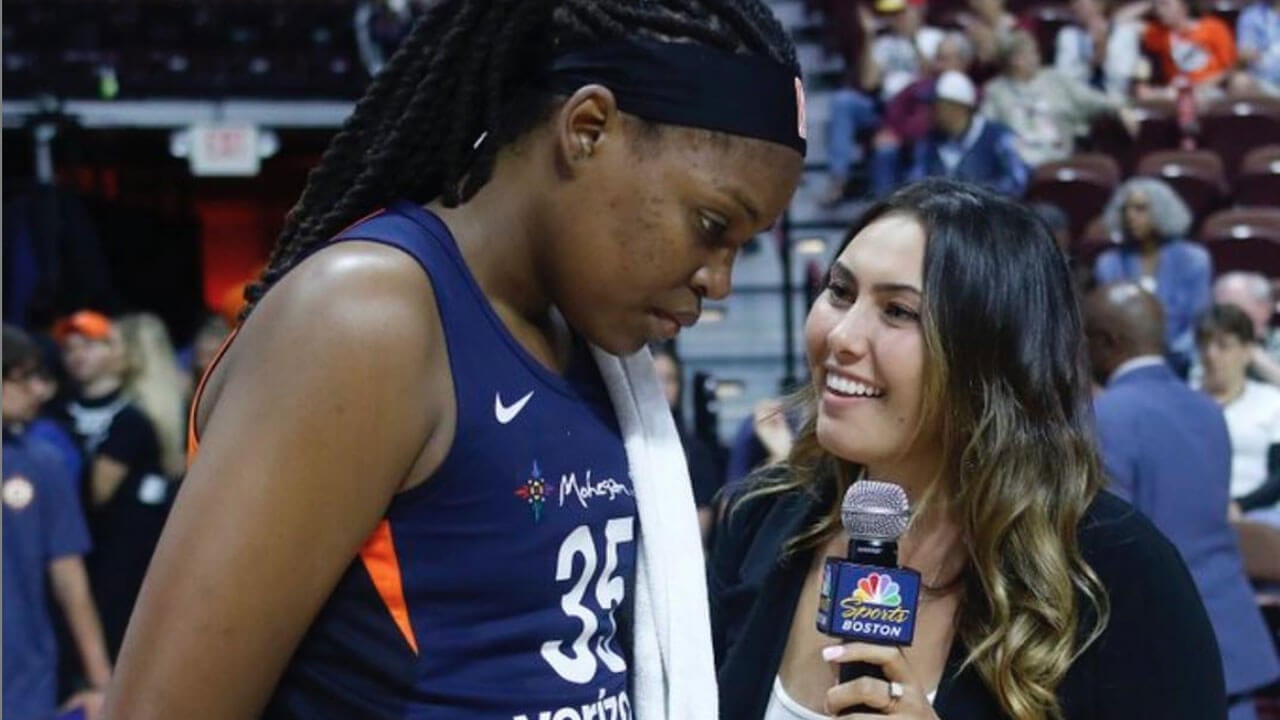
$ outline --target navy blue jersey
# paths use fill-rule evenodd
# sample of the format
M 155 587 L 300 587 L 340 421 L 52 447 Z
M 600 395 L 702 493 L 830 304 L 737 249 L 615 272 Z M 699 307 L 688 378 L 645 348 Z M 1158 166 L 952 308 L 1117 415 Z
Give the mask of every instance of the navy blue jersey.
M 636 508 L 621 435 L 601 377 L 584 346 L 563 377 L 545 369 L 512 338 L 480 291 L 445 224 L 423 208 L 404 201 L 347 229 L 335 241 L 368 240 L 398 247 L 418 261 L 432 281 L 441 318 L 456 395 L 457 431 L 451 448 L 439 470 L 423 484 L 398 495 L 305 636 L 276 689 L 265 716 L 271 718 L 418 718 L 505 720 L 630 717 L 627 652 L 619 638 L 620 610 L 632 592 L 638 531 Z

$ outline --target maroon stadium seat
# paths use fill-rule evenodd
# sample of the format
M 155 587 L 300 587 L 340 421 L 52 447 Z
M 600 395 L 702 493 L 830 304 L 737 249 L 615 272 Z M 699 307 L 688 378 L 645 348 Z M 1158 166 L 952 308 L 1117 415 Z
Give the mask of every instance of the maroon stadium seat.
M 1280 208 L 1256 208 L 1238 208 L 1221 211 L 1207 218 L 1200 232 L 1200 237 L 1206 244 L 1213 258 L 1215 274 L 1239 270 L 1261 272 L 1272 278 L 1280 277 Z
M 1222 159 L 1212 150 L 1160 150 L 1148 154 L 1140 160 L 1136 171 L 1137 175 L 1159 178 L 1168 183 L 1179 195 L 1187 205 L 1198 223 L 1210 214 L 1226 205 L 1229 196 Z
M 1235 184 L 1234 201 L 1241 206 L 1280 206 L 1280 143 L 1252 149 L 1244 158 L 1240 172 Z
M 1028 201 L 1051 203 L 1061 208 L 1069 217 L 1072 237 L 1079 237 L 1090 220 L 1102 212 L 1119 182 L 1121 175 L 1119 166 L 1113 158 L 1100 153 L 1082 153 L 1062 161 L 1046 163 L 1035 169 L 1027 194 Z
M 1215 150 L 1220 154 L 1223 160 L 1228 180 L 1233 182 L 1239 173 L 1244 156 L 1251 149 L 1267 144 L 1280 143 L 1280 99 L 1270 98 L 1238 98 L 1219 101 L 1210 106 L 1200 118 L 1201 132 L 1204 147 Z

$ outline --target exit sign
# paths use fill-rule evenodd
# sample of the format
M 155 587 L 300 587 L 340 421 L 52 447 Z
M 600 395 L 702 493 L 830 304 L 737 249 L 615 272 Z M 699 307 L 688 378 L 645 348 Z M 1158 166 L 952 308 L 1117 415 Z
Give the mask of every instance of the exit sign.
M 254 176 L 260 171 L 260 160 L 258 144 L 259 133 L 254 125 L 198 125 L 191 128 L 189 161 L 193 174 L 200 176 Z

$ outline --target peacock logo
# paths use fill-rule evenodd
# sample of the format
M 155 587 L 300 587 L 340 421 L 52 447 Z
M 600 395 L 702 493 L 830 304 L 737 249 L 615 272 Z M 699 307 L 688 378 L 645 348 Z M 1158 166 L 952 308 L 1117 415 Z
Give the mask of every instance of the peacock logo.
M 853 595 L 853 600 L 858 603 L 894 608 L 901 606 L 902 602 L 899 585 L 887 574 L 874 572 L 858 580 L 856 589 Z

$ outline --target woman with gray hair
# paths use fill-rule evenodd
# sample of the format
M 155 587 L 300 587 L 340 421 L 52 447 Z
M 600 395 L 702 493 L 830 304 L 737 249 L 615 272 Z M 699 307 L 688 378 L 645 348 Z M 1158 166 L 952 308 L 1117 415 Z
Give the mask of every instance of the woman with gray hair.
M 1170 186 L 1157 178 L 1132 178 L 1117 189 L 1105 211 L 1104 220 L 1110 233 L 1120 244 L 1097 257 L 1094 269 L 1095 279 L 1099 285 L 1125 281 L 1137 282 L 1161 301 L 1165 316 L 1166 351 L 1177 369 L 1184 374 L 1195 354 L 1194 324 L 1196 319 L 1211 304 L 1212 261 L 1204 247 L 1186 240 L 1192 223 L 1191 212 Z

